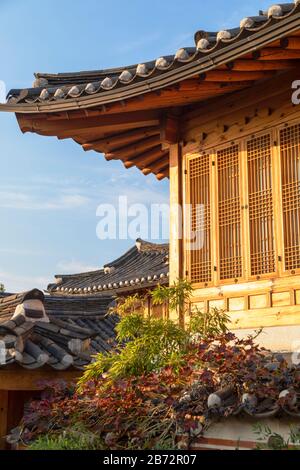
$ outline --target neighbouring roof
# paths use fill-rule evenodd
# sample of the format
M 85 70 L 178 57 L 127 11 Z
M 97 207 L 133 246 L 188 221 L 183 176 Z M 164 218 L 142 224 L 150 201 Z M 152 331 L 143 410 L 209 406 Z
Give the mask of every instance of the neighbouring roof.
M 180 48 L 175 54 L 158 58 L 152 61 L 129 66 L 103 70 L 61 74 L 38 73 L 32 88 L 10 90 L 6 104 L 0 104 L 0 110 L 15 112 L 22 132 L 32 132 L 47 136 L 55 136 L 61 139 L 71 138 L 86 151 L 91 150 L 104 154 L 106 160 L 121 160 L 127 169 L 137 166 L 145 175 L 152 173 L 159 180 L 169 177 L 169 145 L 183 141 L 181 121 L 186 112 L 230 94 L 247 89 L 262 81 L 272 80 L 276 75 L 295 68 L 300 64 L 300 0 L 293 3 L 274 5 L 256 15 L 242 19 L 236 28 L 215 32 L 199 31 L 195 33 L 195 47 Z
M 115 344 L 115 327 L 118 321 L 118 316 L 109 314 L 109 310 L 118 294 L 143 291 L 153 288 L 159 283 L 168 284 L 168 260 L 169 246 L 165 244 L 154 244 L 139 239 L 134 247 L 119 258 L 98 271 L 74 275 L 64 275 L 56 276 L 57 284 L 48 285 L 49 296 L 37 289 L 17 294 L 0 293 L 0 367 L 16 363 L 28 369 L 34 369 L 47 365 L 59 370 L 63 370 L 69 367 L 82 368 L 91 362 L 92 356 L 100 352 L 108 352 Z
M 35 289 L 25 293 L 6 296 L 0 298 L 0 368 L 13 364 L 17 364 L 27 369 L 36 369 L 47 365 L 58 370 L 64 370 L 70 367 L 81 369 L 92 361 L 92 356 L 100 352 L 108 352 L 115 343 L 115 327 L 118 321 L 118 316 L 108 314 L 109 307 L 112 303 L 112 297 L 106 296 L 90 298 L 66 298 L 46 296 L 39 290 Z
M 260 11 L 257 16 L 250 16 L 242 19 L 236 28 L 216 32 L 196 31 L 195 36 L 195 47 L 180 48 L 175 54 L 158 58 L 153 61 L 110 69 L 72 73 L 51 74 L 47 73 L 36 73 L 33 88 L 12 90 L 8 93 L 8 103 L 11 111 L 31 112 L 50 111 L 58 108 L 57 104 L 62 102 L 69 103 L 59 108 L 68 109 L 79 108 L 83 105 L 92 107 L 96 104 L 94 97 L 98 95 L 103 95 L 101 100 L 102 104 L 165 87 L 191 77 L 198 73 L 214 69 L 221 63 L 225 63 L 234 58 L 257 48 L 289 32 L 299 28 L 300 2 L 296 0 L 292 3 L 286 3 L 272 6 L 265 11 Z
M 48 286 L 48 290 L 52 295 L 71 296 L 80 296 L 84 295 L 89 296 L 103 294 L 115 295 L 131 291 L 138 291 L 153 287 L 159 283 L 164 284 L 168 284 L 169 268 L 169 244 L 157 244 L 151 243 L 141 240 L 137 240 L 136 245 L 118 259 L 104 266 L 102 269 L 92 272 L 70 275 L 55 275 L 57 282 Z

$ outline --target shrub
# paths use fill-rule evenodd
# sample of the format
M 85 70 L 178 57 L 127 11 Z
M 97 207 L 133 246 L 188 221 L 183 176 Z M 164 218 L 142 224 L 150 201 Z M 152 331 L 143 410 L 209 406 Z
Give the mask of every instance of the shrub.
M 185 279 L 179 280 L 169 287 L 159 285 L 156 289 L 153 290 L 151 294 L 153 303 L 155 305 L 161 305 L 167 302 L 169 309 L 176 312 L 179 319 L 183 314 L 188 313 L 190 304 L 190 300 L 193 289 L 191 283 Z
M 29 450 L 40 451 L 74 450 L 102 450 L 103 444 L 99 436 L 89 431 L 82 426 L 75 426 L 72 428 L 68 428 L 62 432 L 38 437 L 29 447 Z
M 182 359 L 182 364 L 178 370 L 171 366 L 136 377 L 130 377 L 110 382 L 108 377 L 103 376 L 100 380 L 91 381 L 84 384 L 80 393 L 65 387 L 56 387 L 46 393 L 40 401 L 32 402 L 25 415 L 23 425 L 24 431 L 22 437 L 25 442 L 32 442 L 46 435 L 46 441 L 39 439 L 37 443 L 38 447 L 44 446 L 73 445 L 63 439 L 70 437 L 70 430 L 81 427 L 99 438 L 95 445 L 100 449 L 111 450 L 168 449 L 186 449 L 194 438 L 198 438 L 210 424 L 222 417 L 234 416 L 241 408 L 241 398 L 246 393 L 254 393 L 258 401 L 258 409 L 260 413 L 274 404 L 282 406 L 278 393 L 287 388 L 299 389 L 298 377 L 294 369 L 289 369 L 283 358 L 278 366 L 278 356 L 272 357 L 256 345 L 251 337 L 240 340 L 230 333 L 217 337 L 190 343 Z M 225 387 L 232 390 L 233 395 L 219 408 L 208 408 L 208 398 L 210 394 Z M 282 442 L 278 438 L 268 441 L 270 445 L 282 446 Z M 276 368 L 268 367 L 271 361 Z
M 109 354 L 100 353 L 95 357 L 95 361 L 86 368 L 85 372 L 79 382 L 79 387 L 91 380 L 99 379 L 105 372 L 111 381 L 121 378 L 143 375 L 170 365 L 174 366 L 174 370 L 178 370 L 182 364 L 183 356 L 186 352 L 189 342 L 193 339 L 208 338 L 222 334 L 226 332 L 229 319 L 225 312 L 214 309 L 205 314 L 199 311 L 193 312 L 187 329 L 167 319 L 145 318 L 143 314 L 144 297 L 136 295 L 123 299 L 118 299 L 116 310 L 122 321 L 116 326 L 118 347 Z M 152 293 L 153 303 L 157 305 L 167 303 L 172 310 L 183 311 L 188 315 L 190 308 L 190 301 L 192 290 L 191 284 L 185 280 L 180 280 L 171 287 L 158 286 Z
M 117 327 L 117 339 L 119 343 L 119 349 L 108 354 L 100 354 L 96 356 L 96 360 L 87 367 L 83 376 L 79 381 L 79 385 L 81 386 L 88 381 L 98 379 L 103 373 L 107 373 L 107 375 L 111 381 L 122 378 L 146 374 L 170 364 L 179 364 L 182 356 L 185 353 L 188 342 L 188 334 L 180 327 L 169 320 L 144 318 L 139 314 L 133 314 L 125 317 L 121 320 Z M 121 346 L 125 341 L 125 346 Z
M 300 450 L 300 428 L 292 427 L 290 428 L 289 437 L 286 439 L 279 434 L 271 430 L 271 428 L 267 425 L 262 425 L 261 423 L 257 423 L 254 427 L 254 432 L 258 437 L 258 441 L 264 441 L 257 444 L 257 450 Z
M 230 319 L 226 312 L 222 310 L 215 308 L 211 308 L 208 312 L 204 313 L 197 309 L 190 314 L 189 330 L 191 334 L 196 334 L 204 339 L 214 336 L 218 336 L 224 334 L 228 331 L 228 326 Z

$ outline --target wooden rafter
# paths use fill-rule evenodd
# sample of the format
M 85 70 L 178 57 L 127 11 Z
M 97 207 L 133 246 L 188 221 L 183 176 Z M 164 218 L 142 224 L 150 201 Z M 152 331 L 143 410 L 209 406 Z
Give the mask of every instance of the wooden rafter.
M 204 74 L 200 75 L 200 78 L 208 82 L 234 82 L 238 81 L 240 82 L 245 81 L 249 81 L 253 80 L 254 81 L 259 80 L 264 78 L 268 78 L 273 76 L 273 72 L 264 70 L 260 71 L 234 71 L 230 70 L 228 71 L 218 70 L 208 72 Z
M 268 81 L 257 85 L 248 90 L 243 90 L 236 94 L 216 99 L 209 103 L 198 106 L 186 113 L 184 118 L 185 122 L 191 121 L 192 126 L 194 117 L 200 125 L 206 125 L 211 121 L 221 114 L 226 116 L 232 113 L 232 108 L 236 112 L 243 107 L 250 106 L 264 101 L 268 97 L 274 97 L 282 93 L 283 86 L 289 92 L 291 83 L 295 78 L 295 70 L 286 72 L 284 75 L 278 75 L 272 79 L 272 85 L 271 89 Z
M 136 154 L 144 151 L 150 149 L 159 145 L 160 141 L 159 137 L 155 136 L 152 136 L 134 143 L 132 145 L 128 145 L 124 147 L 120 147 L 113 152 L 105 155 L 112 159 L 119 159 L 124 160 L 132 157 Z
M 258 71 L 283 70 L 292 68 L 296 66 L 295 61 L 291 60 L 268 60 L 264 61 L 241 59 L 235 61 L 227 64 L 227 68 L 234 71 L 241 71 L 239 72 L 248 71 Z
M 167 156 L 162 159 L 156 162 L 155 164 L 149 165 L 149 168 L 144 168 L 142 171 L 144 175 L 147 175 L 151 173 L 159 173 L 168 166 L 169 162 L 169 157 Z
M 82 146 L 85 151 L 93 150 L 102 151 L 113 150 L 117 149 L 119 145 L 126 144 L 132 141 L 137 141 L 140 139 L 150 137 L 156 135 L 160 133 L 159 127 L 149 127 L 145 128 L 142 128 L 138 130 L 134 130 L 125 132 L 120 134 L 114 134 L 110 136 L 83 144 Z
M 163 151 L 161 147 L 161 145 L 159 145 L 146 152 L 135 155 L 134 157 L 129 160 L 124 161 L 124 166 L 127 168 L 132 168 L 130 167 L 137 166 L 140 170 L 158 159 L 163 157 L 164 155 L 168 153 L 168 151 Z
M 169 178 L 169 172 L 167 169 L 166 172 L 161 172 L 163 173 L 156 174 L 156 179 L 160 181 L 166 178 Z
M 279 48 L 267 48 L 260 50 L 253 53 L 254 60 L 299 60 L 300 54 L 300 50 L 291 50 Z

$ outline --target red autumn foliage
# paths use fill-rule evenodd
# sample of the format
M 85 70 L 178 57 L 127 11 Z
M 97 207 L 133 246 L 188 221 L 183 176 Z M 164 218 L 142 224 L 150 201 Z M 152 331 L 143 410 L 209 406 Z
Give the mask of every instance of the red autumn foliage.
M 290 398 L 300 390 L 299 370 L 295 367 L 289 368 L 282 355 L 275 355 L 257 346 L 252 338 L 240 340 L 230 333 L 218 337 L 191 344 L 185 358 L 184 365 L 179 371 L 169 367 L 147 375 L 119 380 L 111 384 L 104 376 L 99 380 L 87 383 L 80 392 L 61 383 L 49 384 L 40 400 L 31 402 L 26 411 L 24 418 L 22 439 L 26 442 L 31 442 L 39 435 L 60 433 L 64 430 L 80 423 L 87 429 L 96 433 L 102 440 L 104 449 L 143 449 L 187 447 L 192 439 L 200 436 L 214 419 L 228 416 L 244 411 L 254 415 L 258 415 L 284 409 L 291 414 L 299 414 L 298 404 Z M 208 399 L 211 394 L 220 391 L 221 403 L 217 406 L 208 406 Z M 255 405 L 242 400 L 245 393 L 255 397 Z M 285 398 L 278 396 L 284 390 L 289 390 Z

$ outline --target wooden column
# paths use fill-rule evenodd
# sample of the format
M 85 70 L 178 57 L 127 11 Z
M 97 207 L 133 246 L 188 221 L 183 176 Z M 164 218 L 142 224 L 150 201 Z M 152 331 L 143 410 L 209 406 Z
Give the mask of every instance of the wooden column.
M 6 447 L 6 443 L 4 437 L 6 436 L 8 429 L 7 430 L 8 422 L 8 391 L 4 390 L 0 390 L 0 450 L 4 450 Z
M 182 266 L 183 268 L 182 248 L 183 226 L 182 201 L 182 167 L 181 148 L 179 144 L 172 144 L 170 147 L 170 253 L 169 257 L 170 267 L 170 285 L 183 277 Z M 184 324 L 183 312 L 170 312 L 170 319 Z

